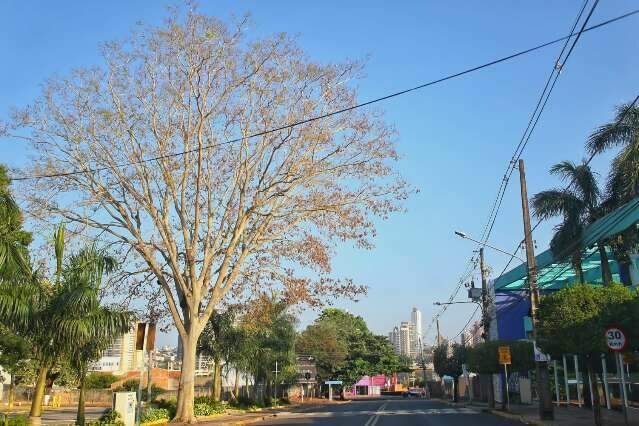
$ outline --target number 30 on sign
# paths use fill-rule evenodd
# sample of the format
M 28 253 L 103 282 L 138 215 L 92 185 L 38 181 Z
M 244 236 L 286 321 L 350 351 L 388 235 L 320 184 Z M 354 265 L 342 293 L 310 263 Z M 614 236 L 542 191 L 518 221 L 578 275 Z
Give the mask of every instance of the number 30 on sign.
M 607 345 L 610 350 L 615 352 L 619 352 L 624 350 L 627 344 L 625 333 L 619 328 L 615 327 L 609 327 L 606 331 L 606 341 Z

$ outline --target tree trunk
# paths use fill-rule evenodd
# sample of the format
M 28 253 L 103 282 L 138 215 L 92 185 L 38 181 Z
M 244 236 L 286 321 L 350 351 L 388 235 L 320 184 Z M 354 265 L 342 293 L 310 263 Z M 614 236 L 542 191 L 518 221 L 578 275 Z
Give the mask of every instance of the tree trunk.
M 484 379 L 485 380 L 483 380 L 485 387 L 488 406 L 489 409 L 494 409 L 495 407 L 495 401 L 493 385 L 493 381 L 492 374 L 484 374 L 482 375 Z
M 197 341 L 199 336 L 194 327 L 190 327 L 186 336 L 180 336 L 183 350 L 182 359 L 182 368 L 179 382 L 177 403 L 176 408 L 176 415 L 173 422 L 194 423 L 196 420 L 193 409 L 194 399 L 194 383 L 196 364 L 196 357 Z
M 214 374 L 215 387 L 215 391 L 213 397 L 214 397 L 214 401 L 221 401 L 222 383 L 221 373 L 222 371 L 222 366 L 221 362 L 218 361 L 216 370 Z
M 41 415 L 46 383 L 48 368 L 46 367 L 41 367 L 38 372 L 38 375 L 35 389 L 32 403 L 30 413 L 30 421 L 32 425 L 37 425 L 41 424 Z
M 593 413 L 595 424 L 597 426 L 602 426 L 603 422 L 602 416 L 600 399 L 598 385 L 596 381 L 597 380 L 593 380 L 596 376 L 593 371 L 592 361 L 588 359 L 587 364 L 587 368 L 588 378 L 591 384 L 592 382 L 593 404 Z
M 13 373 L 11 376 L 11 380 L 9 389 L 8 402 L 8 408 L 13 408 L 15 397 L 15 376 Z
M 458 397 L 459 393 L 458 386 L 458 376 L 455 376 L 453 382 L 453 402 L 458 402 Z
M 78 406 L 76 424 L 80 426 L 85 426 L 85 388 L 86 372 L 81 372 L 79 391 Z
M 213 373 L 211 381 L 211 396 L 215 402 L 220 400 L 215 398 L 218 393 L 218 383 L 217 379 L 219 372 L 220 366 L 220 362 L 218 359 L 214 359 L 214 366 Z
M 572 262 L 575 273 L 578 279 L 578 282 L 582 284 L 585 282 L 584 277 L 583 268 L 582 270 L 581 252 L 582 251 L 578 250 L 573 253 L 572 258 Z
M 598 242 L 598 248 L 600 256 L 601 263 L 601 267 L 602 279 L 604 286 L 608 286 L 612 284 L 612 275 L 611 271 L 608 257 L 605 248 L 604 242 Z
M 240 372 L 238 368 L 236 366 L 235 369 L 235 374 L 234 391 L 234 395 L 235 399 L 238 399 L 239 397 L 240 376 Z

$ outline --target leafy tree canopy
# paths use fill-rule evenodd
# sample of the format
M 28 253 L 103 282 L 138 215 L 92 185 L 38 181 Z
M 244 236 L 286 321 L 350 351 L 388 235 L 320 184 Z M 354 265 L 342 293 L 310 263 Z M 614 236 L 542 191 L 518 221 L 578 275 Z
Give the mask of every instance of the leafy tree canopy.
M 539 310 L 539 327 L 537 332 L 540 347 L 554 356 L 559 356 L 563 353 L 573 353 L 584 356 L 607 352 L 605 340 L 605 330 L 608 325 L 628 322 L 624 313 L 632 308 L 632 299 L 637 297 L 627 288 L 618 284 L 607 287 L 595 287 L 591 285 L 583 284 L 560 290 L 541 299 Z
M 320 375 L 341 380 L 347 385 L 354 383 L 364 375 L 380 374 L 388 374 L 402 370 L 399 357 L 386 337 L 373 334 L 368 328 L 363 318 L 335 308 L 330 308 L 323 311 L 313 324 L 308 326 L 297 339 L 296 352 L 312 355 L 316 358 Z

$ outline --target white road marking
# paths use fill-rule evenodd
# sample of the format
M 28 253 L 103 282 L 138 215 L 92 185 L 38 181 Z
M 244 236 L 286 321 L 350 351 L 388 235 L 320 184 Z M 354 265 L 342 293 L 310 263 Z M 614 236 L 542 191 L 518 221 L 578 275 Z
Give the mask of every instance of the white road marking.
M 379 416 L 387 405 L 388 404 L 386 401 L 385 403 L 381 405 L 375 413 L 375 414 L 371 416 L 365 424 L 364 426 L 375 426 L 376 424 L 379 420 Z

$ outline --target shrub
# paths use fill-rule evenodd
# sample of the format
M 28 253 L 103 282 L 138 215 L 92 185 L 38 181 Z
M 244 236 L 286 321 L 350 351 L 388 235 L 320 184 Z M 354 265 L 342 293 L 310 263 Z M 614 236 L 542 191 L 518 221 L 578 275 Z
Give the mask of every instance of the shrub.
M 194 412 L 195 416 L 207 416 L 224 413 L 225 409 L 224 405 L 218 402 L 212 403 L 214 404 L 208 403 L 194 403 Z
M 177 400 L 173 399 L 168 400 L 162 399 L 158 401 L 157 400 L 155 404 L 158 408 L 167 410 L 169 420 L 176 416 L 176 401 Z
M 9 417 L 8 419 L 6 415 L 5 414 L 4 421 L 4 425 L 7 426 L 28 426 L 29 424 L 29 417 L 26 415 L 20 415 L 13 417 Z
M 125 426 L 120 416 L 115 410 L 110 410 L 105 413 L 97 420 L 88 422 L 88 426 Z
M 86 389 L 106 389 L 110 388 L 113 383 L 119 380 L 117 376 L 109 373 L 105 374 L 101 373 L 94 373 L 87 375 L 85 385 Z
M 167 420 L 171 419 L 169 411 L 167 408 L 158 408 L 148 407 L 142 412 L 140 421 L 143 423 L 149 422 L 153 422 L 159 420 L 167 419 Z
M 237 399 L 231 403 L 232 406 L 240 408 L 245 408 L 252 407 L 257 405 L 255 401 L 249 397 L 244 395 L 240 395 Z
M 126 381 L 118 388 L 114 391 L 122 391 L 137 392 L 139 385 L 139 379 L 131 379 Z M 166 390 L 157 386 L 153 384 L 151 386 L 151 399 L 153 400 L 160 394 L 167 391 Z M 147 387 L 143 387 L 141 394 L 142 400 L 147 400 Z

